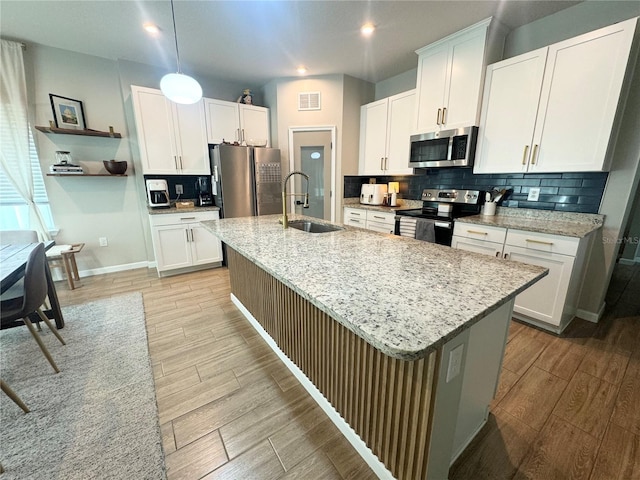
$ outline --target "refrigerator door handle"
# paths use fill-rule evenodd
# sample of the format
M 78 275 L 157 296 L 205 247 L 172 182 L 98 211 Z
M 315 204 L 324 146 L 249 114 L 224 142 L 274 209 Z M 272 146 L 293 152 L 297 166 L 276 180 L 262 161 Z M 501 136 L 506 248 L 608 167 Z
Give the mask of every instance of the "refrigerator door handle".
M 217 183 L 219 181 L 218 170 L 218 166 L 216 165 L 214 165 L 214 174 L 213 172 L 214 181 Z

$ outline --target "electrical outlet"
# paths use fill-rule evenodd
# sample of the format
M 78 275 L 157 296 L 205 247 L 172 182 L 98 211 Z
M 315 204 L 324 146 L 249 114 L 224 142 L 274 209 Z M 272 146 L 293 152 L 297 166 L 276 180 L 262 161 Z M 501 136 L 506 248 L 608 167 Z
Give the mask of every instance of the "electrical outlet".
M 99 240 L 99 244 L 101 247 L 105 247 L 108 246 L 108 242 L 107 237 L 100 237 Z
M 529 189 L 529 191 L 527 199 L 529 201 L 538 201 L 540 192 L 540 188 L 536 187 L 534 187 Z
M 176 184 L 176 194 L 183 194 L 183 185 L 179 184 Z
M 450 382 L 453 379 L 459 375 L 461 370 L 462 360 L 464 348 L 464 344 L 461 344 L 450 352 L 449 357 L 449 361 L 446 378 L 446 383 Z

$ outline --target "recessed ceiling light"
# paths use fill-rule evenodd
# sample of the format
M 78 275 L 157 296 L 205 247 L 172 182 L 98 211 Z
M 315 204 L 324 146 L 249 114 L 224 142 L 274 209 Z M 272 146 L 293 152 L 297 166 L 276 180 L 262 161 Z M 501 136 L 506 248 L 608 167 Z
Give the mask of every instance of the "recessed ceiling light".
M 371 23 L 366 23 L 361 27 L 361 31 L 362 35 L 367 36 L 371 36 L 375 29 L 375 25 Z
M 307 71 L 306 67 L 301 65 L 302 66 L 297 67 L 297 70 L 298 74 L 303 75 L 307 72 Z
M 147 32 L 153 35 L 157 34 L 161 31 L 160 30 L 158 26 L 150 22 L 146 22 L 148 23 L 143 24 L 143 29 Z

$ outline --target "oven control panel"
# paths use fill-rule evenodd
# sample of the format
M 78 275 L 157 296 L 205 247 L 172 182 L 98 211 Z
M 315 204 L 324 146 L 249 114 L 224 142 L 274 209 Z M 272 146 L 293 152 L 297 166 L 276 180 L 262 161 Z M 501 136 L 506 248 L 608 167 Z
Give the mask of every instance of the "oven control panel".
M 446 189 L 442 190 L 436 189 L 424 189 L 422 193 L 421 199 L 425 201 L 449 203 L 457 203 L 478 204 L 481 197 L 481 191 L 467 190 Z

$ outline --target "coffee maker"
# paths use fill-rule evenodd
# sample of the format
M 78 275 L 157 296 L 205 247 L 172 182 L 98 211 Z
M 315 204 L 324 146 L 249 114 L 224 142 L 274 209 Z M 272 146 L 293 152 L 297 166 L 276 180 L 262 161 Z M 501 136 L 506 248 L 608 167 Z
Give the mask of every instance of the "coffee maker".
M 211 193 L 210 178 L 206 176 L 201 176 L 197 178 L 195 185 L 196 197 L 196 206 L 213 206 L 213 197 Z
M 170 207 L 168 184 L 166 180 L 162 179 L 151 179 L 146 181 L 149 206 L 153 208 L 166 208 Z

